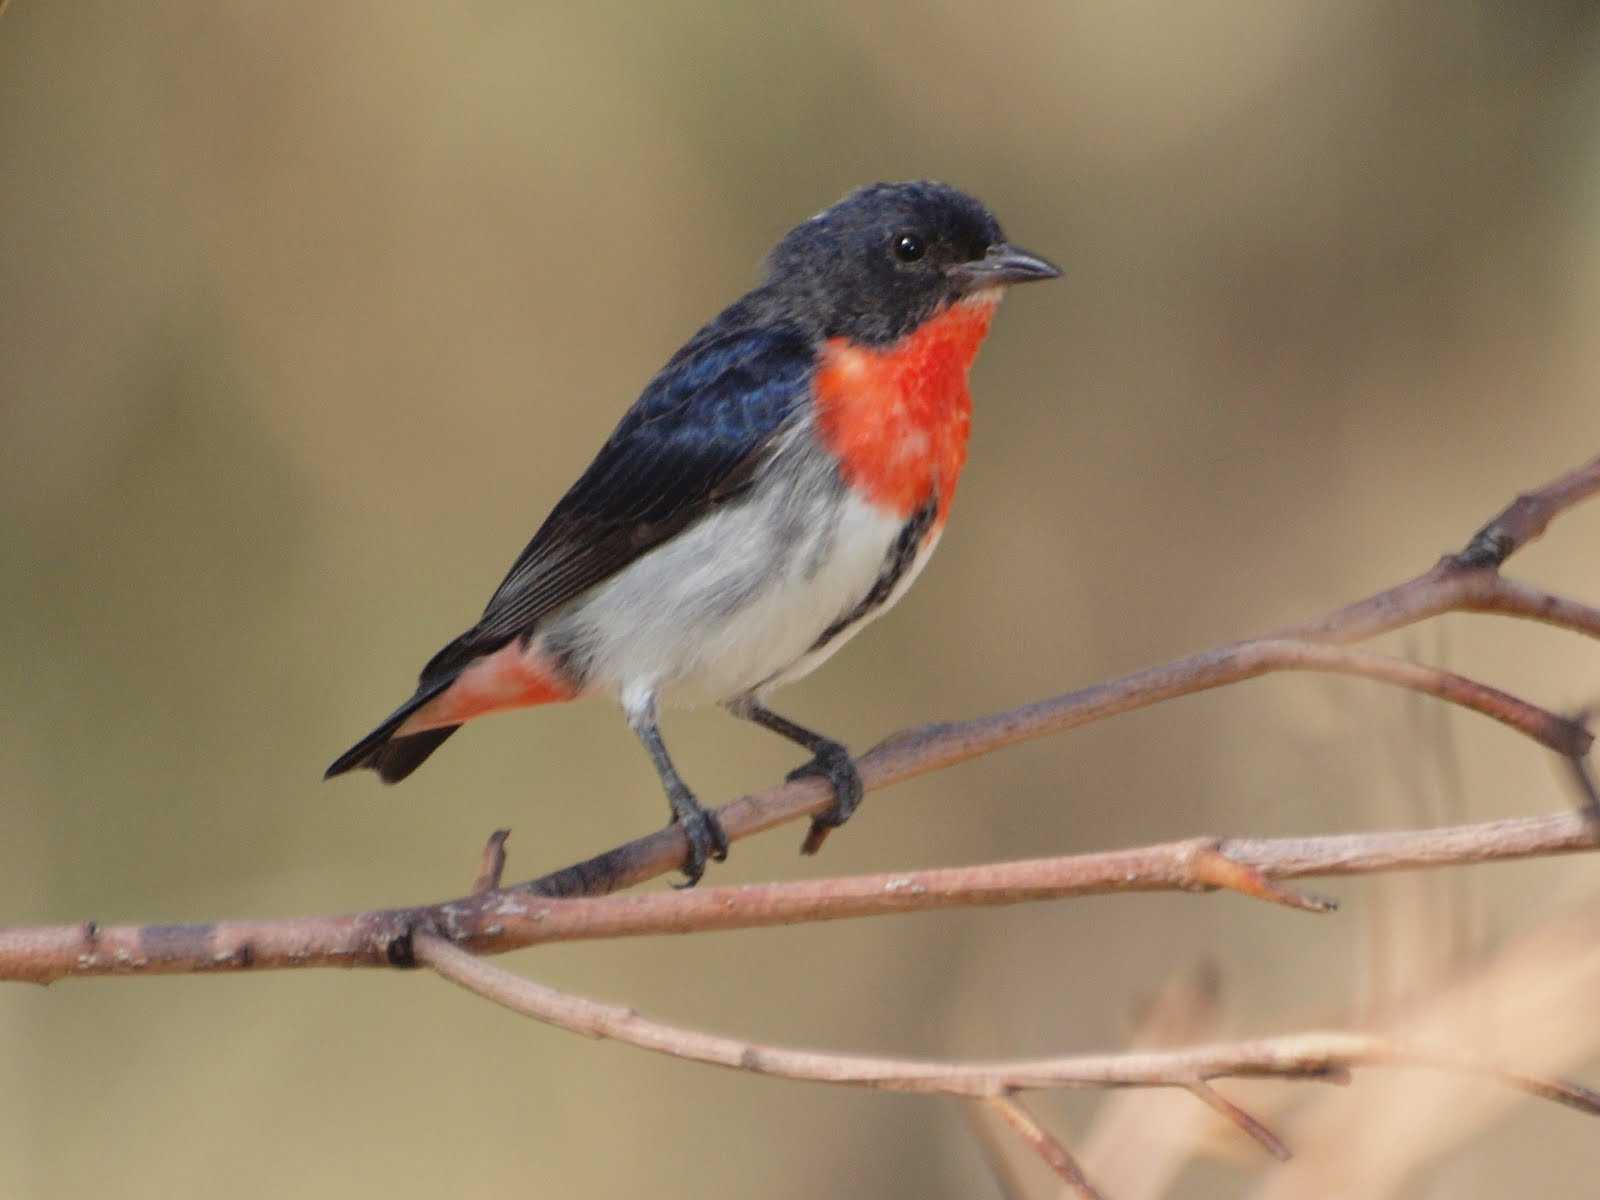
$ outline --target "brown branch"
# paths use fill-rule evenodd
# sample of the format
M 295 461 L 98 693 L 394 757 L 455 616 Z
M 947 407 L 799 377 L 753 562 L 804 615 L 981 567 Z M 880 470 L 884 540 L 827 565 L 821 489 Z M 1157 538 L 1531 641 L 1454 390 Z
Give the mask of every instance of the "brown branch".
M 1591 1115 L 1600 1115 L 1600 1093 L 1573 1083 L 1534 1076 L 1463 1054 L 1409 1044 L 1375 1034 L 1325 1031 L 1181 1048 L 960 1063 L 817 1051 L 775 1046 L 652 1020 L 631 1009 L 569 994 L 506 971 L 427 931 L 418 931 L 414 945 L 417 960 L 468 991 L 544 1023 L 591 1038 L 606 1038 L 685 1060 L 791 1080 L 968 1097 L 1004 1097 L 1015 1091 L 1054 1088 L 1167 1087 L 1194 1089 L 1219 1078 L 1343 1079 L 1349 1070 L 1361 1067 L 1419 1066 L 1478 1075 Z
M 1586 499 L 1600 493 L 1600 457 L 1539 489 L 1522 494 L 1476 533 L 1459 557 L 1463 560 L 1495 566 L 1501 565 L 1518 549 L 1541 536 L 1555 516 Z
M 572 995 L 516 975 L 461 949 L 444 937 L 420 930 L 414 939 L 417 960 L 465 989 L 521 1014 L 586 1037 L 612 1039 L 677 1058 L 793 1080 L 859 1086 L 882 1090 L 984 1097 L 1045 1088 L 1188 1087 L 1218 1078 L 1342 1079 L 1344 1070 L 1366 1066 L 1422 1066 L 1479 1075 L 1591 1115 L 1600 1115 L 1600 1093 L 1569 1082 L 1532 1076 L 1464 1055 L 1411 1045 L 1370 1033 L 1314 1032 L 1186 1048 L 961 1063 L 835 1053 L 778 1047 L 651 1020 L 632 1009 Z
M 1524 618 L 1600 639 L 1600 609 L 1561 597 L 1513 580 L 1497 577 L 1495 585 L 1480 597 L 1467 597 L 1462 601 L 1461 611 L 1491 613 Z
M 1600 1093 L 1569 1082 L 1509 1069 L 1483 1058 L 1372 1033 L 1316 1032 L 1213 1045 L 1093 1055 L 957 1063 L 794 1049 L 694 1030 L 650 1019 L 630 1009 L 564 993 L 491 965 L 436 934 L 419 930 L 414 943 L 417 960 L 467 990 L 518 1013 L 583 1036 L 616 1039 L 632 1046 L 690 1061 L 792 1080 L 967 1097 L 996 1113 L 1077 1196 L 1100 1196 L 1070 1152 L 1017 1098 L 1017 1092 L 1049 1088 L 1170 1087 L 1188 1091 L 1254 1139 L 1280 1162 L 1291 1156 L 1287 1146 L 1261 1120 L 1215 1091 L 1210 1081 L 1221 1078 L 1281 1078 L 1346 1083 L 1357 1066 L 1418 1066 L 1473 1074 L 1591 1115 L 1600 1115 Z
M 1126 850 L 982 865 L 670 892 L 567 898 L 548 898 L 520 889 L 492 891 L 434 905 L 330 916 L 169 926 L 83 924 L 0 928 L 0 980 L 46 983 L 70 976 L 201 973 L 228 970 L 411 965 L 410 938 L 415 930 L 437 930 L 476 954 L 492 954 L 549 942 L 739 929 L 959 907 L 995 906 L 1107 893 L 1230 890 L 1324 912 L 1329 904 L 1263 881 L 1349 875 L 1516 860 L 1590 850 L 1600 844 L 1582 815 L 1567 812 L 1451 827 L 1296 838 L 1188 839 Z

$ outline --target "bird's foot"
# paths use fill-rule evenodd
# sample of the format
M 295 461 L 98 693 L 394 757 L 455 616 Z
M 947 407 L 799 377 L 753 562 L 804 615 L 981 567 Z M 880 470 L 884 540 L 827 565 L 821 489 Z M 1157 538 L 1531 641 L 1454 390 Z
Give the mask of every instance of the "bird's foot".
M 701 806 L 692 794 L 685 792 L 669 794 L 674 821 L 682 827 L 688 843 L 688 854 L 681 868 L 685 877 L 681 883 L 674 884 L 674 888 L 685 889 L 695 886 L 703 875 L 708 859 L 723 861 L 728 855 L 729 843 L 726 833 L 717 817 Z
M 845 823 L 857 808 L 864 794 L 862 779 L 849 751 L 843 744 L 826 739 L 816 747 L 815 758 L 790 772 L 787 777 L 789 781 L 820 776 L 828 781 L 835 794 L 834 804 L 813 818 L 810 829 L 802 846 L 802 854 L 815 854 L 831 830 Z

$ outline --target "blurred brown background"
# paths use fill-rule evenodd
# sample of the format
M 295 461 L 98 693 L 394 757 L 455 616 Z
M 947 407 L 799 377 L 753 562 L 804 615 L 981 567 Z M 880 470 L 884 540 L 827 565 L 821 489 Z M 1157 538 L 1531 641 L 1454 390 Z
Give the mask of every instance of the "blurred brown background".
M 553 868 L 656 826 L 665 811 L 646 757 L 605 703 L 500 718 L 466 732 L 404 788 L 318 782 L 324 764 L 405 695 L 422 660 L 462 626 L 649 374 L 698 324 L 746 287 L 778 234 L 863 181 L 933 175 L 980 194 L 1016 240 L 1061 262 L 1066 279 L 1012 297 L 977 368 L 972 459 L 941 555 L 903 605 L 779 706 L 863 748 L 902 725 L 999 709 L 1326 609 L 1426 567 L 1515 494 L 1600 451 L 1600 12 L 1592 3 L 844 5 L 12 3 L 0 28 L 0 920 L 169 920 L 342 911 L 462 892 L 488 830 L 509 824 L 514 878 Z M 946 1197 L 998 1195 L 954 1103 L 786 1085 L 667 1061 L 537 1028 L 424 976 L 314 974 L 65 984 L 0 992 L 0 1197 L 576 1195 Z M 1142 897 L 681 940 L 554 948 L 507 960 L 544 980 L 685 1022 L 792 1044 L 942 1055 L 1116 1048 L 1139 1002 L 1199 960 L 1219 967 L 1228 1031 L 1289 1029 L 1360 1015 L 1383 946 L 1390 990 L 1418 991 L 1596 896 L 1593 859 L 1463 871 L 1432 890 L 1341 882 L 1342 913 L 1320 920 L 1227 897 Z M 877 796 L 817 862 L 795 857 L 798 827 L 738 847 L 716 883 L 1103 848 L 1205 832 L 1291 834 L 1537 813 L 1569 802 L 1549 757 L 1501 728 L 1358 686 L 1303 677 L 1257 682 L 1003 754 Z M 1579 1195 L 1600 1159 L 1600 1128 L 1569 1111 L 1525 1105 L 1458 1136 L 1389 1181 L 1400 1196 Z M 1565 708 L 1600 696 L 1600 651 L 1566 634 L 1456 617 L 1395 645 Z M 711 712 L 668 715 L 675 754 L 709 802 L 772 782 L 796 757 L 780 742 Z M 1517 560 L 1518 573 L 1600 602 L 1593 509 Z M 1176 1195 L 1364 1195 L 1276 1173 L 1253 1152 L 1190 1171 Z M 1587 1027 L 1544 1063 L 1600 1082 Z M 1096 1119 L 1096 1096 L 1040 1103 L 1073 1140 Z M 1409 1109 L 1432 1113 L 1495 1093 L 1451 1079 Z M 1395 1080 L 1369 1072 L 1345 1096 L 1378 1112 Z

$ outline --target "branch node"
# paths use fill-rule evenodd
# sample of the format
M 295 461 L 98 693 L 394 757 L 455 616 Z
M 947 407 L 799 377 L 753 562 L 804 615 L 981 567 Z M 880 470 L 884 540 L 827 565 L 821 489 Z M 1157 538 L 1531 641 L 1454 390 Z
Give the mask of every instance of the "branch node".
M 1443 562 L 1457 570 L 1485 569 L 1497 570 L 1518 547 L 1517 539 L 1503 527 L 1498 518 L 1474 534 L 1462 551 L 1446 556 Z
M 1336 910 L 1339 904 L 1333 899 L 1291 888 L 1276 882 L 1256 868 L 1228 856 L 1221 848 L 1222 842 L 1198 847 L 1190 866 L 1190 877 L 1185 885 L 1200 889 L 1221 888 L 1254 898 L 1313 913 L 1328 913 Z
M 1347 1064 L 1328 1063 L 1315 1067 L 1309 1068 L 1297 1077 L 1312 1082 L 1320 1082 L 1339 1087 L 1349 1087 L 1353 1081 L 1353 1071 Z
M 385 956 L 389 965 L 400 968 L 414 968 L 418 966 L 414 943 L 415 926 L 408 924 L 399 935 L 389 940 L 385 946 Z

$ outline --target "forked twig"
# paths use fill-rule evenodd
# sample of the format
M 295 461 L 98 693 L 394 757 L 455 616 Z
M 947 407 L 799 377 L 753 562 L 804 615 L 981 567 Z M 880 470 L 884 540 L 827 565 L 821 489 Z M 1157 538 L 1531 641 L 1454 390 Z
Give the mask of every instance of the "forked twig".
M 1274 1133 L 1262 1122 L 1241 1107 L 1226 1099 L 1208 1082 L 1201 1080 L 1185 1085 L 1188 1091 L 1255 1141 L 1270 1155 L 1279 1161 L 1288 1161 L 1293 1155 L 1287 1144 Z
M 960 1063 L 792 1049 L 691 1029 L 647 1018 L 633 1009 L 575 996 L 514 974 L 469 953 L 435 933 L 418 930 L 413 947 L 417 961 L 465 989 L 523 1015 L 583 1036 L 615 1039 L 636 1047 L 691 1061 L 791 1080 L 980 1098 L 1024 1136 L 1062 1178 L 1088 1189 L 1071 1156 L 1014 1101 L 1014 1092 L 1051 1088 L 1176 1087 L 1192 1092 L 1244 1130 L 1276 1157 L 1287 1158 L 1288 1148 L 1260 1122 L 1216 1093 L 1210 1083 L 1217 1078 L 1267 1077 L 1344 1082 L 1353 1068 L 1417 1066 L 1475 1074 L 1591 1115 L 1600 1115 L 1600 1093 L 1568 1081 L 1542 1078 L 1458 1053 L 1407 1044 L 1371 1033 L 1316 1032 L 1176 1049 L 1139 1050 L 1122 1053 Z

